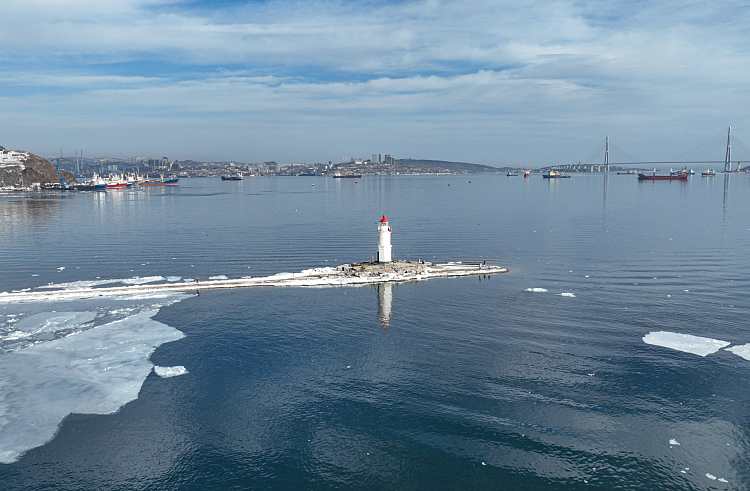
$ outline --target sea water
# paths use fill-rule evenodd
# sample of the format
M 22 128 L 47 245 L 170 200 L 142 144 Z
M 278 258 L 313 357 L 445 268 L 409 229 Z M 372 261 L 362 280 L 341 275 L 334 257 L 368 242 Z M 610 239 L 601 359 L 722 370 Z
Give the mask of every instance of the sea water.
M 386 285 L 314 288 L 257 288 L 217 291 L 189 291 L 184 294 L 140 295 L 0 304 L 0 468 L 2 489 L 587 489 L 742 489 L 750 487 L 748 386 L 750 214 L 746 210 L 750 189 L 748 176 L 693 177 L 686 183 L 640 183 L 631 176 L 576 175 L 559 183 L 533 177 L 473 176 L 403 176 L 337 180 L 326 178 L 260 178 L 228 183 L 215 179 L 181 179 L 179 188 L 119 190 L 101 193 L 2 194 L 0 200 L 0 291 L 37 291 L 291 273 L 370 259 L 377 246 L 376 221 L 385 213 L 393 228 L 394 253 L 398 259 L 491 264 L 510 268 L 506 274 Z

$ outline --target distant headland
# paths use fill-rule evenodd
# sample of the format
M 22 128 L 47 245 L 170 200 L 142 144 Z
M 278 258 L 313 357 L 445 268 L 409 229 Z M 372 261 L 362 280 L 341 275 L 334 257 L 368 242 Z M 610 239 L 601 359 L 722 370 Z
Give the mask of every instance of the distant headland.
M 52 163 L 45 159 L 31 153 L 18 150 L 12 151 L 0 146 L 0 188 L 26 188 L 36 184 L 59 183 L 60 179 L 57 169 Z M 66 170 L 61 170 L 66 180 L 71 183 L 77 182 L 73 174 Z

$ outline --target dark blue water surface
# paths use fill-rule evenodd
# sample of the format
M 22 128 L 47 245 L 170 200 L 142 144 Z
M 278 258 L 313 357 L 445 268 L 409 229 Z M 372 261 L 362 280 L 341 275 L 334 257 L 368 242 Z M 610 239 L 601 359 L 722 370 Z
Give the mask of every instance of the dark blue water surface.
M 150 373 L 137 398 L 112 415 L 73 414 L 65 418 L 55 439 L 0 467 L 0 488 L 46 490 L 439 489 L 750 489 L 750 361 L 724 350 L 704 357 L 644 343 L 643 336 L 653 331 L 668 331 L 723 340 L 739 346 L 750 342 L 750 176 L 692 177 L 688 183 L 642 182 L 625 175 L 578 175 L 552 183 L 540 178 L 473 175 L 369 177 L 358 179 L 302 178 L 248 178 L 241 182 L 182 178 L 180 186 L 95 193 L 0 195 L 0 292 L 32 288 L 50 283 L 141 276 L 261 276 L 370 259 L 377 245 L 376 221 L 385 213 L 393 228 L 393 250 L 397 258 L 490 263 L 510 268 L 509 274 L 375 286 L 323 288 L 255 288 L 205 292 L 161 309 L 153 319 L 184 332 L 185 338 L 159 346 L 150 359 L 157 366 L 185 365 L 188 374 L 167 379 Z

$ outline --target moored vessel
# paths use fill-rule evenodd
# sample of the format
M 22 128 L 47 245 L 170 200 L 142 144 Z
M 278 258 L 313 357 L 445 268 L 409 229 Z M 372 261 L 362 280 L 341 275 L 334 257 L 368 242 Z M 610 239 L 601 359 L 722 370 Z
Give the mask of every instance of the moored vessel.
M 638 180 L 687 180 L 688 176 L 688 172 L 684 169 L 675 171 L 671 170 L 669 174 L 656 174 L 656 170 L 651 174 L 638 173 Z
M 570 178 L 570 176 L 567 176 L 560 172 L 552 170 L 549 170 L 547 173 L 543 174 L 543 178 L 547 179 L 566 178 Z
M 715 176 L 715 171 L 712 169 L 708 169 L 700 174 L 704 177 L 711 177 Z
M 138 185 L 143 186 L 177 186 L 179 179 L 177 178 L 167 178 L 166 180 L 162 174 L 159 179 L 149 179 L 147 175 L 145 180 Z

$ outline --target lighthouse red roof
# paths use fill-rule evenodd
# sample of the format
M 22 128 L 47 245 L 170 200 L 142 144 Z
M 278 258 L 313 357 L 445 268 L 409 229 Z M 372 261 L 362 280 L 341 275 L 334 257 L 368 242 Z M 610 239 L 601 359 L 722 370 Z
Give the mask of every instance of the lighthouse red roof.
M 385 216 L 384 214 L 383 217 L 380 221 L 380 223 L 388 223 L 388 221 Z

